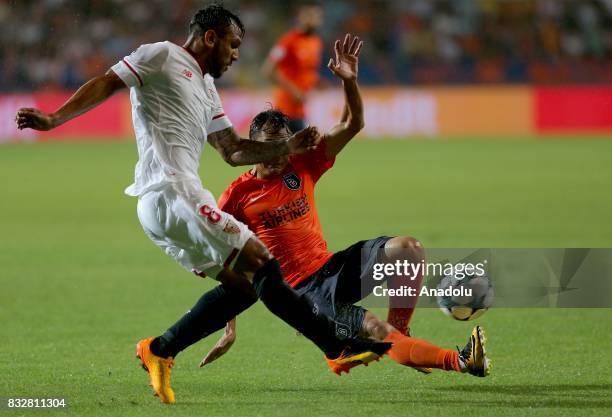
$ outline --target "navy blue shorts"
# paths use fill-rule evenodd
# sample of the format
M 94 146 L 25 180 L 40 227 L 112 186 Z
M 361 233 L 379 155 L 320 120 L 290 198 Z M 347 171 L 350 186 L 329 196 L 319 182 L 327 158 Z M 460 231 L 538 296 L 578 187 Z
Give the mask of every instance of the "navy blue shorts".
M 372 277 L 370 271 L 374 263 L 379 262 L 378 255 L 380 251 L 391 237 L 384 236 L 358 242 L 343 250 L 336 253 L 316 272 L 297 285 L 294 289 L 299 295 L 308 299 L 317 315 L 323 316 L 335 325 L 336 335 L 339 339 L 348 339 L 355 338 L 361 330 L 366 310 L 354 304 L 369 294 L 362 289 L 368 287 L 363 281 Z M 364 264 L 362 269 L 362 259 Z

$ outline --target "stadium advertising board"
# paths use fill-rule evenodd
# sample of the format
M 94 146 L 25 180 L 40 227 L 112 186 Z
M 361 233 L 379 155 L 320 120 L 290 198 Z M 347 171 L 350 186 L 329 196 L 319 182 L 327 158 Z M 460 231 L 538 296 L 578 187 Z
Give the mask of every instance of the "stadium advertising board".
M 113 140 L 133 136 L 128 95 L 115 95 L 95 109 L 55 129 L 51 132 L 43 132 L 30 129 L 18 130 L 14 120 L 17 109 L 24 107 L 35 107 L 47 112 L 57 110 L 70 97 L 70 93 L 48 92 L 50 93 L 0 95 L 0 142 L 26 142 L 56 140 Z
M 612 87 L 524 87 L 497 86 L 493 87 L 389 88 L 364 88 L 365 113 L 366 125 L 361 137 L 370 139 L 426 137 L 481 136 L 491 138 L 517 137 L 523 135 L 570 134 L 612 134 Z M 37 107 L 45 111 L 56 109 L 70 96 L 67 92 L 0 95 L 0 142 L 29 142 L 41 140 L 111 140 L 131 138 L 132 132 L 129 98 L 127 94 L 116 95 L 98 108 L 54 130 L 52 134 L 30 130 L 17 131 L 14 121 L 15 111 L 21 107 Z M 265 90 L 243 91 L 223 91 L 225 109 L 239 131 L 246 134 L 251 117 L 269 105 L 271 93 Z M 334 90 L 324 90 L 313 94 L 308 104 L 309 122 L 327 130 L 338 120 L 342 110 L 342 97 Z
M 537 133 L 561 133 L 565 132 L 574 133 L 612 133 L 612 87 L 597 86 L 593 87 L 538 88 L 534 90 L 535 120 L 535 129 Z

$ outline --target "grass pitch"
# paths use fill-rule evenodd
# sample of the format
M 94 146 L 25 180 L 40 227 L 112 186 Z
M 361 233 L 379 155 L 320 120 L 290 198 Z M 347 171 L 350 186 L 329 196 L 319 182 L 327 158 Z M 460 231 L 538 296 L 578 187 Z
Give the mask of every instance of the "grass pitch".
M 238 341 L 227 356 L 200 371 L 196 364 L 218 338 L 215 334 L 179 355 L 172 379 L 178 403 L 169 409 L 153 398 L 134 356 L 134 345 L 139 338 L 160 333 L 186 311 L 213 282 L 194 278 L 152 244 L 141 231 L 135 212 L 136 201 L 121 194 L 131 180 L 137 153 L 133 142 L 114 143 L 10 145 L 0 147 L 0 280 L 1 360 L 0 397 L 66 397 L 70 406 L 64 411 L 3 411 L 8 415 L 205 416 L 240 416 L 517 415 L 611 415 L 612 403 L 612 309 L 513 309 L 488 311 L 478 322 L 487 330 L 494 367 L 491 377 L 482 379 L 438 371 L 427 377 L 387 360 L 339 378 L 329 372 L 318 350 L 258 304 L 238 319 Z M 612 242 L 612 141 L 575 139 L 555 140 L 457 141 L 358 141 L 350 145 L 319 184 L 317 204 L 331 250 L 340 250 L 355 241 L 383 234 L 412 234 L 431 247 L 609 247 Z M 454 322 L 435 310 L 421 309 L 411 322 L 416 335 L 448 348 L 464 344 L 473 323 Z M 205 151 L 202 180 L 216 195 L 243 170 L 227 167 L 211 148 Z

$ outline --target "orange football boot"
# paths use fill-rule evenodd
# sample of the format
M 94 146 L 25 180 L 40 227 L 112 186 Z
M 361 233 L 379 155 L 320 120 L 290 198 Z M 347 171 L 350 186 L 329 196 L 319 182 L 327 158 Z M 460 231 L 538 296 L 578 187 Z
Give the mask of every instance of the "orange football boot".
M 340 376 L 344 372 L 349 373 L 350 369 L 357 366 L 362 365 L 368 366 L 371 361 L 379 361 L 384 354 L 392 347 L 392 343 L 368 341 L 358 339 L 352 341 L 342 352 L 338 358 L 332 359 L 325 357 L 326 361 L 332 372 Z
M 154 391 L 154 395 L 159 397 L 162 403 L 171 404 L 175 403 L 175 395 L 170 385 L 171 373 L 171 369 L 174 364 L 174 358 L 163 358 L 155 355 L 151 352 L 150 345 L 155 338 L 151 337 L 139 341 L 136 346 L 136 356 L 140 359 L 143 369 L 148 372 L 150 380 L 150 385 Z

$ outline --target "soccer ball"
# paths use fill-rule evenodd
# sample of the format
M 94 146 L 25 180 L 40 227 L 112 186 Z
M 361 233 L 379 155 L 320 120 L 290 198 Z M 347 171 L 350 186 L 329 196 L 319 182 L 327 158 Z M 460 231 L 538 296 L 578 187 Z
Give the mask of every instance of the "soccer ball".
M 483 315 L 493 303 L 494 293 L 492 284 L 487 275 L 477 275 L 457 276 L 457 274 L 445 275 L 436 288 L 438 289 L 437 302 L 442 312 L 455 320 L 466 321 L 475 319 Z

